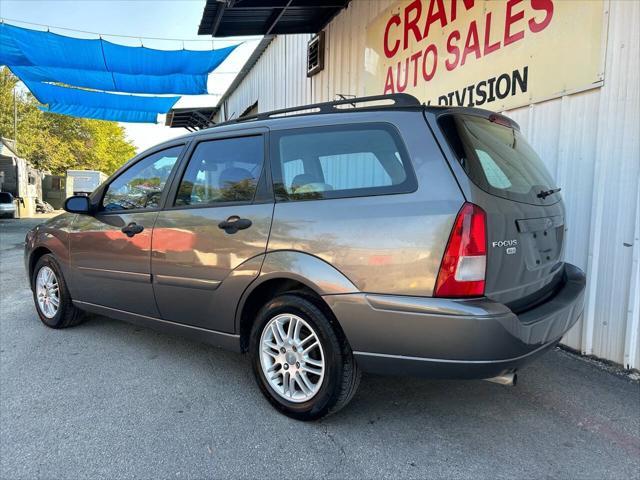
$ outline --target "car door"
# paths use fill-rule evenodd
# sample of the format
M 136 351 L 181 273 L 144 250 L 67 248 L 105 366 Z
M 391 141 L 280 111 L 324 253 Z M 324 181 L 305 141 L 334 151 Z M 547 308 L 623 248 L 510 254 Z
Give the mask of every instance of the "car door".
M 100 190 L 96 214 L 90 215 L 79 215 L 73 224 L 70 234 L 70 257 L 76 290 L 75 300 L 157 318 L 158 314 L 151 284 L 150 265 L 152 230 L 165 194 L 165 187 L 177 165 L 177 161 L 184 148 L 182 144 L 159 150 L 134 162 L 111 180 L 108 185 Z
M 153 236 L 152 270 L 154 291 L 161 317 L 166 320 L 224 332 L 233 332 L 235 305 L 242 292 L 258 273 L 267 244 L 274 206 L 265 158 L 266 131 L 253 130 L 238 136 L 205 136 L 192 146 L 192 153 L 174 182 L 165 209 L 159 214 Z

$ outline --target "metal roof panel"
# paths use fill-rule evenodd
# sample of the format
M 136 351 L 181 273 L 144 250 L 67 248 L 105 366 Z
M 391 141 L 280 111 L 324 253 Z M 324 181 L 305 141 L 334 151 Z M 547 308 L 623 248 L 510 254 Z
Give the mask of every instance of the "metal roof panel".
M 198 32 L 199 35 L 210 35 L 217 37 L 252 35 L 316 33 L 323 29 L 335 15 L 349 4 L 350 0 L 267 0 L 263 1 L 253 0 L 207 0 L 203 12 Z

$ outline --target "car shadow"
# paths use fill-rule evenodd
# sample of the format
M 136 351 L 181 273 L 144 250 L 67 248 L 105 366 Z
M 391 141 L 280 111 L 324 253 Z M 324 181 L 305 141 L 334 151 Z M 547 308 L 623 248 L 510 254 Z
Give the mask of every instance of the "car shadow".
M 425 411 L 436 412 L 440 415 L 454 414 L 458 416 L 466 413 L 476 416 L 479 411 L 496 408 L 496 400 L 504 401 L 513 397 L 514 388 L 502 386 L 479 380 L 435 380 L 404 376 L 387 376 L 363 374 L 358 390 L 349 405 L 340 412 L 327 418 L 324 422 L 339 422 L 363 410 L 367 411 L 367 423 L 373 424 L 395 411 L 410 415 L 424 416 Z M 78 328 L 87 330 L 87 335 L 98 335 L 103 343 L 124 343 L 139 352 L 144 352 L 146 360 L 158 360 L 161 356 L 163 361 L 189 370 L 190 374 L 212 379 L 212 384 L 218 385 L 225 379 L 232 377 L 244 380 L 234 385 L 241 397 L 262 398 L 256 387 L 248 356 L 184 338 L 178 335 L 171 335 L 91 313 L 88 320 Z

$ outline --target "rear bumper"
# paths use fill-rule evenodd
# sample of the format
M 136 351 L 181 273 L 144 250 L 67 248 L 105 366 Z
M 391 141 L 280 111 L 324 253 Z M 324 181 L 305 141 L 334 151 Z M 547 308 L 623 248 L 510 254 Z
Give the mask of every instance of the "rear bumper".
M 10 215 L 15 213 L 16 209 L 14 205 L 12 204 L 0 204 L 0 215 Z
M 324 297 L 338 319 L 363 370 L 378 373 L 421 375 L 437 378 L 486 378 L 519 368 L 558 343 L 561 337 L 575 324 L 582 314 L 586 279 L 584 273 L 573 265 L 565 264 L 562 284 L 554 296 L 532 309 L 517 315 L 504 305 L 485 298 L 464 300 L 365 294 L 329 295 Z

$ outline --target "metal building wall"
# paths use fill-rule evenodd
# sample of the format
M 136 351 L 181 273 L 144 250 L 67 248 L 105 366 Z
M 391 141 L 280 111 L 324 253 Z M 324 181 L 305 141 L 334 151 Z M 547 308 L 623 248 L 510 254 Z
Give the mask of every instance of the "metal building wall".
M 610 6 L 604 87 L 507 112 L 513 118 L 520 123 L 524 131 L 562 187 L 567 208 L 567 231 L 566 259 L 586 269 L 588 276 L 588 293 L 584 319 L 565 338 L 565 344 L 588 353 L 639 369 L 638 340 L 639 318 L 637 309 L 638 295 L 638 255 L 640 247 L 637 230 L 638 226 L 640 179 L 640 97 L 638 87 L 640 83 L 640 37 L 637 26 L 640 19 L 640 2 L 611 1 Z
M 610 0 L 604 87 L 505 112 L 518 122 L 561 186 L 567 209 L 566 259 L 588 272 L 588 290 L 584 319 L 569 332 L 563 342 L 585 353 L 608 359 L 632 368 L 640 368 L 640 92 L 640 29 L 640 1 Z M 325 69 L 316 76 L 306 78 L 306 46 L 309 35 L 276 37 L 245 79 L 226 101 L 221 115 L 237 115 L 258 100 L 259 112 L 334 99 L 338 94 L 364 95 L 363 71 L 366 25 L 394 0 L 354 0 L 326 29 Z

